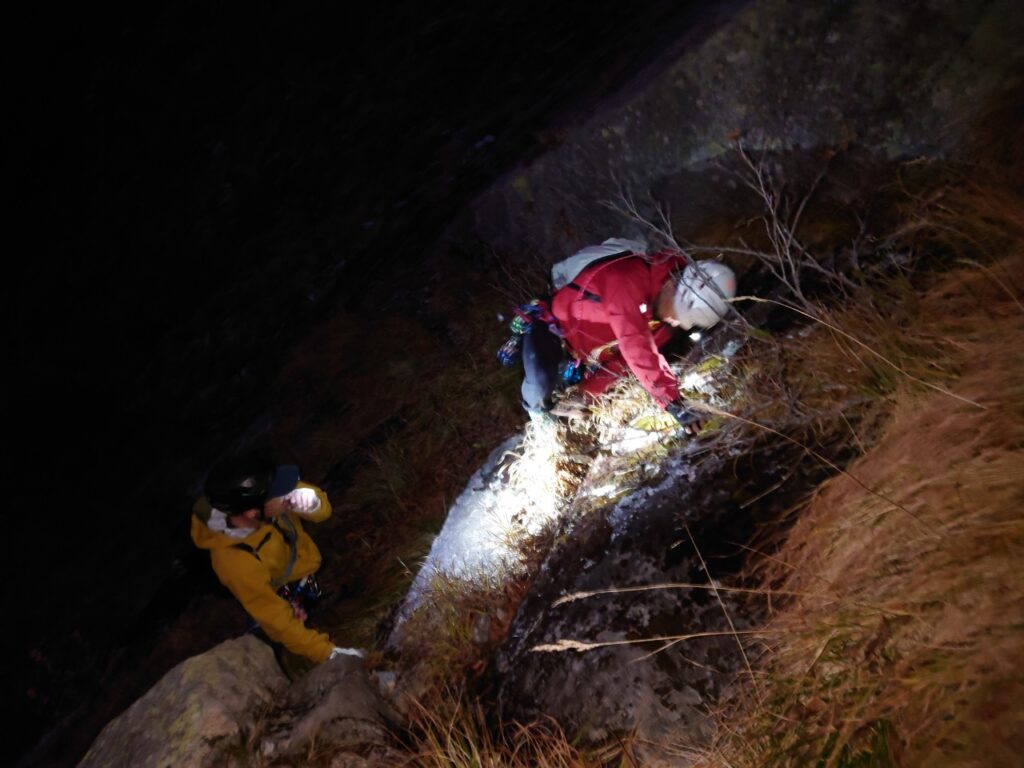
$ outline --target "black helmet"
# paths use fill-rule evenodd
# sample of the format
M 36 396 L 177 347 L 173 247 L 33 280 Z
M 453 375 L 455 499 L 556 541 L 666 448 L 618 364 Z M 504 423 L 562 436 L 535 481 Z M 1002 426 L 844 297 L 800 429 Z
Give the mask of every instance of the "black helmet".
M 230 515 L 239 514 L 253 508 L 261 508 L 268 499 L 285 495 L 295 488 L 299 477 L 298 468 L 292 465 L 277 466 L 266 458 L 255 456 L 241 456 L 224 461 L 213 469 L 206 479 L 205 492 L 211 506 Z

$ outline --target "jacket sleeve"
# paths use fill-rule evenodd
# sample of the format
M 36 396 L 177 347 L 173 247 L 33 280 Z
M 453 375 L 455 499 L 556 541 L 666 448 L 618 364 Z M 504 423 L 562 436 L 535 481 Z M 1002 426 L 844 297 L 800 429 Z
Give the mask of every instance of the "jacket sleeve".
M 321 522 L 329 518 L 332 513 L 332 508 L 330 502 L 326 493 L 318 487 L 311 484 L 300 481 L 297 486 L 299 488 L 307 488 L 311 489 L 315 492 L 320 505 L 310 513 L 298 515 L 302 520 L 312 522 Z
M 662 408 L 679 397 L 677 380 L 663 355 L 658 351 L 653 332 L 640 308 L 641 304 L 653 301 L 645 293 L 646 279 L 619 279 L 603 292 L 606 304 L 607 319 L 619 343 L 619 353 L 640 382 Z
M 318 663 L 326 661 L 335 646 L 327 635 L 307 627 L 295 616 L 289 603 L 278 595 L 270 584 L 270 578 L 264 565 L 249 553 L 239 550 L 227 549 L 214 552 L 212 560 L 214 568 L 220 580 L 232 593 L 271 639 L 282 644 L 290 651 Z

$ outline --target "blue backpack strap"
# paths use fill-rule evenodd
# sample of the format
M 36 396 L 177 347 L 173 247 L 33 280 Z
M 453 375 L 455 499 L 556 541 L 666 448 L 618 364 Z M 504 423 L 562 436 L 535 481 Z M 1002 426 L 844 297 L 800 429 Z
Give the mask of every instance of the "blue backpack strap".
M 281 576 L 271 582 L 275 588 L 279 588 L 288 582 L 291 576 L 297 557 L 297 532 L 291 520 L 286 516 L 282 516 L 273 520 L 273 525 L 280 533 L 289 547 L 289 559 L 285 569 Z M 279 523 L 279 520 L 283 521 L 284 527 Z

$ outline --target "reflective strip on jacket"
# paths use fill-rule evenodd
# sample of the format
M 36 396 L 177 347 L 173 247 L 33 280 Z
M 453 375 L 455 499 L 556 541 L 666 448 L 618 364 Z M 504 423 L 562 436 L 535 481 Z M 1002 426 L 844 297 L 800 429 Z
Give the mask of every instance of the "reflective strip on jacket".
M 212 566 L 218 577 L 272 640 L 282 643 L 289 651 L 317 662 L 325 661 L 335 646 L 327 635 L 306 627 L 302 621 L 295 617 L 290 603 L 278 595 L 274 584 L 284 577 L 291 555 L 291 548 L 279 529 L 267 521 L 243 539 L 236 539 L 207 527 L 203 512 L 210 508 L 204 497 L 197 502 L 192 519 L 191 532 L 195 545 L 210 552 Z M 287 581 L 294 582 L 317 571 L 321 562 L 321 555 L 311 537 L 303 530 L 302 521 L 319 522 L 327 519 L 331 513 L 330 501 L 322 490 L 301 481 L 297 487 L 314 489 L 320 504 L 312 513 L 303 516 L 293 512 L 285 514 L 296 531 L 296 557 Z M 246 545 L 257 553 L 234 546 L 238 544 Z
M 679 397 L 678 381 L 659 349 L 671 338 L 672 328 L 663 324 L 651 329 L 656 299 L 665 282 L 686 265 L 686 260 L 679 252 L 663 251 L 648 257 L 634 254 L 602 262 L 586 269 L 568 286 L 555 293 L 551 303 L 551 309 L 572 352 L 585 362 L 599 349 L 598 361 L 602 369 L 595 377 L 582 385 L 583 390 L 593 396 L 598 395 L 628 368 L 657 402 L 663 407 Z

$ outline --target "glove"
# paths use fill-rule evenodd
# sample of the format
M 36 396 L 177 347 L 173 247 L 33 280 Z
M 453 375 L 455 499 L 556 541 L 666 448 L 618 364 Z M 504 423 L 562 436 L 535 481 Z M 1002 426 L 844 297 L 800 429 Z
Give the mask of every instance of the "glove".
M 309 488 L 297 488 L 285 496 L 286 507 L 287 511 L 295 512 L 301 515 L 308 515 L 313 513 L 320 507 L 320 501 L 313 489 Z
M 348 648 L 334 647 L 330 655 L 328 660 L 332 660 L 339 656 L 344 655 L 354 656 L 359 658 L 363 658 L 364 654 L 360 649 Z
M 676 420 L 683 431 L 690 435 L 694 436 L 698 434 L 703 427 L 703 421 L 701 415 L 687 408 L 681 399 L 670 402 L 666 407 L 666 411 Z

